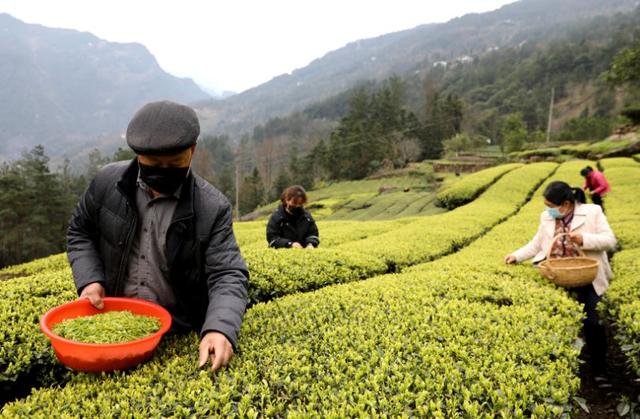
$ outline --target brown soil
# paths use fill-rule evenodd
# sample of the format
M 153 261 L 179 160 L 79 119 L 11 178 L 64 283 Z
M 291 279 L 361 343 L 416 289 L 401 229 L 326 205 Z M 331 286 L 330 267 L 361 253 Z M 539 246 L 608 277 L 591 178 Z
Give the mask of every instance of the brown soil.
M 0 281 L 5 280 L 23 277 L 27 276 L 28 275 L 24 272 L 19 272 L 15 273 L 0 273 Z
M 593 372 L 588 362 L 588 352 L 585 347 L 581 356 L 583 362 L 580 369 L 581 385 L 579 396 L 586 400 L 590 413 L 586 413 L 581 408 L 576 416 L 578 418 L 619 418 L 616 408 L 625 395 L 631 402 L 638 402 L 640 394 L 640 379 L 632 374 L 626 363 L 626 358 L 619 348 L 613 336 L 614 332 L 610 325 L 606 325 L 608 344 L 608 369 L 605 377 L 596 377 Z M 640 415 L 640 407 L 636 407 L 636 412 Z

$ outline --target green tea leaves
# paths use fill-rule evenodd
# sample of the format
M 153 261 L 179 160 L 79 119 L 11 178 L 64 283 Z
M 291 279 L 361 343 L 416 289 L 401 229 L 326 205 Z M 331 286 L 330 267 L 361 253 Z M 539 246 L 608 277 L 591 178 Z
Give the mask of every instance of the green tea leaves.
M 61 337 L 78 342 L 107 344 L 127 342 L 143 338 L 152 334 L 159 330 L 161 326 L 160 320 L 155 317 L 136 315 L 128 311 L 112 311 L 89 316 L 84 316 L 65 320 L 57 324 L 53 328 L 53 332 Z

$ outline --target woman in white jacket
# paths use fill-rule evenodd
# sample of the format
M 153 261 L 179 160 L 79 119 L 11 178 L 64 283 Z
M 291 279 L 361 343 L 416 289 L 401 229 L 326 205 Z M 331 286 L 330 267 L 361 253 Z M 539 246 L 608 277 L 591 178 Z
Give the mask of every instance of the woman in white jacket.
M 578 300 L 583 304 L 586 317 L 584 321 L 584 333 L 591 360 L 591 365 L 596 375 L 604 373 L 606 361 L 606 336 L 597 314 L 596 305 L 608 287 L 612 274 L 606 251 L 615 247 L 616 239 L 600 206 L 585 203 L 586 198 L 582 189 L 570 187 L 567 183 L 557 181 L 549 184 L 543 194 L 546 208 L 540 217 L 540 225 L 534 238 L 526 245 L 505 258 L 505 262 L 509 264 L 521 262 L 533 258 L 534 265 L 545 259 L 550 247 L 552 257 L 571 257 L 577 255 L 577 246 L 581 246 L 587 256 L 599 260 L 599 267 L 596 277 L 592 283 L 586 286 L 572 289 L 577 295 Z M 554 242 L 553 238 L 561 233 L 569 234 Z

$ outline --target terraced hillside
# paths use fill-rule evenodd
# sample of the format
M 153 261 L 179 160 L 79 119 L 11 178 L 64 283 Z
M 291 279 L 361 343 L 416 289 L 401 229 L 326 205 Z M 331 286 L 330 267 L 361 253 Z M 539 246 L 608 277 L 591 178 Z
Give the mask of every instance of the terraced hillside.
M 469 202 L 506 173 L 520 166 L 516 163 L 487 169 L 471 175 L 456 176 L 451 173 L 434 173 L 432 163 L 425 162 L 410 165 L 407 169 L 398 170 L 382 177 L 353 181 L 345 181 L 323 186 L 309 192 L 309 208 L 316 219 L 327 220 L 345 220 L 368 221 L 385 220 L 437 214 Z M 277 207 L 278 201 L 255 210 L 253 216 L 265 218 Z

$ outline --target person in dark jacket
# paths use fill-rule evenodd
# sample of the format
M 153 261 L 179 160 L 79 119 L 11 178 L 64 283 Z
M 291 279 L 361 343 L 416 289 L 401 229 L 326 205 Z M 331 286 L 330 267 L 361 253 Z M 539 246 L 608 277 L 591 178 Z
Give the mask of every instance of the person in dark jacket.
M 70 221 L 67 237 L 67 252 L 79 298 L 88 300 L 98 309 L 103 309 L 105 296 L 122 296 L 146 299 L 162 305 L 172 314 L 174 331 L 196 330 L 201 336 L 199 364 L 203 366 L 210 359 L 214 371 L 227 364 L 233 355 L 247 302 L 248 270 L 242 258 L 232 230 L 232 208 L 224 195 L 190 169 L 199 131 L 199 121 L 193 109 L 169 101 L 148 103 L 136 113 L 126 131 L 127 142 L 137 155 L 132 161 L 112 163 L 101 169 L 82 196 Z
M 270 247 L 277 248 L 315 248 L 319 246 L 320 242 L 318 229 L 315 221 L 309 212 L 304 207 L 307 201 L 306 193 L 303 187 L 298 185 L 288 187 L 284 190 L 281 196 L 281 203 L 278 208 L 274 211 L 267 225 L 267 241 Z

